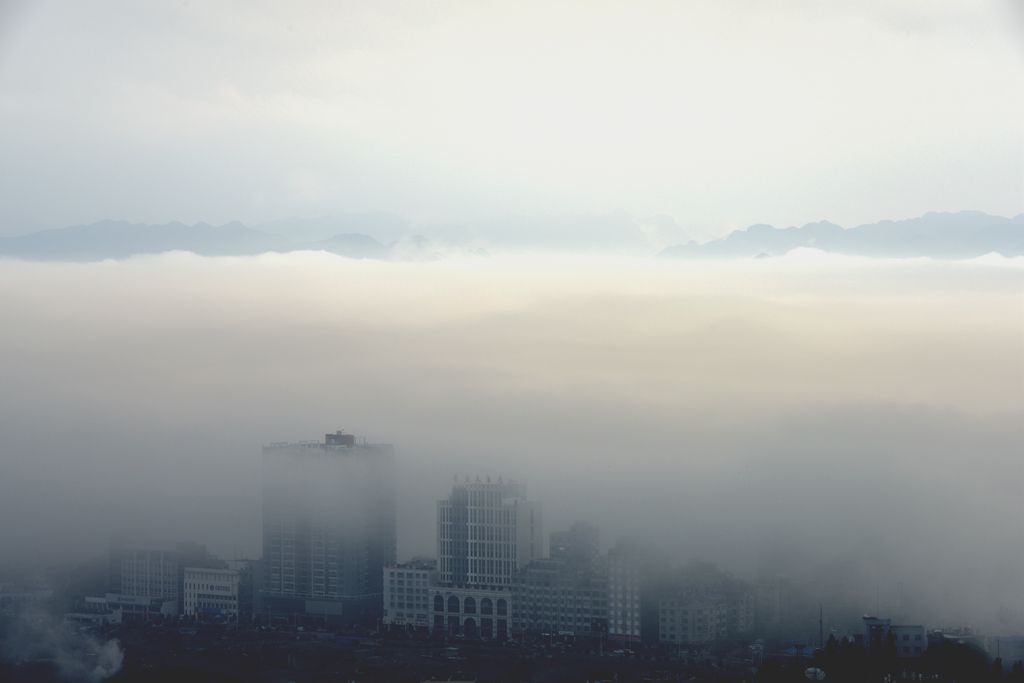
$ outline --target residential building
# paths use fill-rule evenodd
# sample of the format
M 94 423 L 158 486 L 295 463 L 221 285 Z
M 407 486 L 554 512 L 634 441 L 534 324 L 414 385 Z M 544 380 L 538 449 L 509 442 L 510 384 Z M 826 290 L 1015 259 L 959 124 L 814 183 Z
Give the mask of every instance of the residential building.
M 634 546 L 621 544 L 609 551 L 608 560 L 608 594 L 607 603 L 608 634 L 610 639 L 626 644 L 639 644 L 641 640 L 641 589 L 644 570 L 643 559 Z
M 385 567 L 383 578 L 383 624 L 388 625 L 428 629 L 432 627 L 431 610 L 431 587 L 436 578 L 436 560 L 415 559 L 407 563 Z
M 607 633 L 608 608 L 608 581 L 607 564 L 600 556 L 599 530 L 591 524 L 577 522 L 569 530 L 553 532 L 550 537 L 550 557 L 530 562 L 518 572 L 515 580 L 513 629 L 517 633 L 570 635 L 584 637 L 596 637 Z
M 328 621 L 371 621 L 381 614 L 383 568 L 396 562 L 396 507 L 394 473 L 394 451 L 390 445 L 358 443 L 354 435 L 338 432 L 326 435 L 323 442 L 277 443 L 264 448 L 263 533 L 263 607 L 269 614 L 305 615 Z
M 680 589 L 659 601 L 659 638 L 662 643 L 678 645 L 688 645 L 712 642 L 725 637 L 729 632 L 728 603 L 725 595 L 711 591 L 695 589 Z
M 603 565 L 595 559 L 591 562 L 575 562 L 562 556 L 559 560 L 554 558 L 537 560 L 527 565 L 518 573 L 514 595 L 515 612 L 513 629 L 518 633 L 553 634 L 586 637 L 598 637 L 608 632 L 608 575 Z

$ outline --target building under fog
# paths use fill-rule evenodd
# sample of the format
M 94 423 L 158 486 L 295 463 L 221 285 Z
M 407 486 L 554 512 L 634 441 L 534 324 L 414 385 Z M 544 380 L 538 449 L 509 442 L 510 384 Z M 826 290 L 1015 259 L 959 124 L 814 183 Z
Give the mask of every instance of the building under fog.
M 450 632 L 489 638 L 505 638 L 511 631 L 513 585 L 518 571 L 543 555 L 542 517 L 540 503 L 527 499 L 524 485 L 513 482 L 478 480 L 455 483 L 449 496 L 438 503 L 438 583 L 432 590 L 432 629 L 444 628 Z
M 203 619 L 216 618 L 237 620 L 239 616 L 240 573 L 233 569 L 188 567 L 184 569 L 183 592 L 184 596 L 183 607 L 183 614 L 188 617 Z
M 349 621 L 375 618 L 381 612 L 383 567 L 395 563 L 396 545 L 396 507 L 393 448 L 389 445 L 359 443 L 353 435 L 339 432 L 326 435 L 323 442 L 277 443 L 263 448 L 263 611 L 269 615 L 312 616 L 331 621 Z
M 436 584 L 436 564 L 435 560 L 415 559 L 406 563 L 385 567 L 383 575 L 383 624 L 395 626 L 403 626 L 416 629 L 430 629 L 432 623 L 431 610 L 431 590 Z
M 866 615 L 862 618 L 864 625 L 864 632 L 863 643 L 868 649 L 881 650 L 891 644 L 894 648 L 897 656 L 901 658 L 912 658 L 922 656 L 927 647 L 927 635 L 925 627 L 919 624 L 907 625 L 892 624 L 890 619 Z
M 599 536 L 596 527 L 578 522 L 569 531 L 551 533 L 550 558 L 530 562 L 517 574 L 514 593 L 514 630 L 518 633 L 554 634 L 588 637 L 598 637 L 607 633 L 608 576 L 607 565 L 599 555 Z
M 171 547 L 166 546 L 128 543 L 116 541 L 111 544 L 110 555 L 110 586 L 112 595 L 135 599 L 155 600 L 163 603 L 170 602 L 174 606 L 170 610 L 171 615 L 182 613 L 184 596 L 183 591 L 184 572 L 186 567 L 222 568 L 225 564 L 207 551 L 204 545 L 191 542 L 180 542 Z
M 111 548 L 111 562 L 115 578 L 112 584 L 113 592 L 127 596 L 177 601 L 180 595 L 179 573 L 182 569 L 181 553 L 174 549 L 155 546 L 117 544 Z
M 657 598 L 658 640 L 665 644 L 684 645 L 706 643 L 725 638 L 749 634 L 754 629 L 755 611 L 755 591 L 750 585 L 708 563 L 692 563 L 662 578 L 656 590 Z

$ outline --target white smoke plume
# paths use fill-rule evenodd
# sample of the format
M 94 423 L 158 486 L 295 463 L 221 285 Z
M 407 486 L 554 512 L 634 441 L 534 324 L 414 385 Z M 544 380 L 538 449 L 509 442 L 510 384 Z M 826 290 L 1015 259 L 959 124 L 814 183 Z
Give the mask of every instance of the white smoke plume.
M 0 659 L 17 663 L 51 661 L 62 679 L 74 683 L 98 683 L 116 674 L 123 664 L 124 654 L 118 639 L 100 640 L 88 633 L 79 630 L 74 626 L 58 623 L 50 615 L 36 611 L 29 611 L 21 614 L 12 625 L 3 641 L 0 641 Z

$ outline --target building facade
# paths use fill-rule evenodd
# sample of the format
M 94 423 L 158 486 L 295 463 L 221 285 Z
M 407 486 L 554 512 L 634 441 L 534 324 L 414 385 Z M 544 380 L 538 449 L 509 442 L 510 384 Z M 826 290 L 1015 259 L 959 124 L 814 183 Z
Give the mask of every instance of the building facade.
M 373 620 L 381 614 L 383 568 L 396 562 L 396 510 L 393 448 L 389 445 L 358 443 L 353 435 L 338 432 L 326 435 L 324 441 L 271 445 L 264 448 L 263 493 L 263 607 L 270 613 L 317 615 L 326 620 Z
M 659 601 L 659 640 L 663 643 L 677 645 L 689 645 L 707 643 L 726 637 L 729 631 L 729 606 L 725 595 L 705 591 L 676 591 L 675 593 Z
M 238 620 L 240 607 L 240 573 L 232 569 L 197 568 L 188 567 L 184 569 L 183 591 L 184 595 L 183 612 L 185 616 L 193 618 L 218 618 Z
M 895 647 L 896 655 L 901 658 L 914 658 L 922 656 L 927 647 L 928 640 L 926 630 L 923 625 L 906 625 L 892 624 L 890 619 L 865 615 L 863 619 L 864 627 L 864 643 L 865 647 L 876 650 L 883 649 L 891 645 Z
M 154 546 L 136 545 L 117 545 L 112 550 L 112 562 L 117 572 L 114 593 L 126 596 L 177 602 L 180 596 L 180 583 L 181 557 L 176 550 Z
M 443 630 L 450 635 L 463 635 L 469 638 L 480 638 L 496 640 L 506 640 L 512 632 L 513 596 L 510 588 L 478 588 L 434 586 L 431 591 L 431 603 L 432 613 L 431 632 Z
M 525 486 L 514 482 L 481 482 L 478 478 L 475 482 L 455 483 L 449 497 L 438 502 L 438 536 L 439 580 L 443 585 L 483 588 L 510 588 L 517 570 L 534 560 L 542 558 L 543 548 L 541 509 L 539 503 L 526 499 Z
M 593 525 L 577 522 L 569 530 L 553 532 L 550 537 L 550 557 L 529 563 L 518 572 L 515 583 L 514 602 L 516 607 L 513 622 L 514 632 L 524 634 L 542 634 L 582 637 L 598 637 L 607 634 L 608 610 L 608 579 L 607 564 L 600 556 L 600 541 L 598 529 Z
M 186 566 L 198 567 L 223 568 L 225 564 L 207 551 L 204 545 L 192 542 L 178 542 L 173 547 L 165 546 L 128 543 L 117 541 L 111 544 L 110 557 L 111 576 L 110 585 L 111 593 L 120 595 L 164 601 L 173 601 L 175 615 L 183 612 L 183 591 L 184 571 Z
M 527 565 L 518 573 L 514 595 L 515 610 L 513 630 L 517 633 L 563 635 L 582 637 L 599 637 L 608 632 L 608 575 L 596 558 L 590 562 L 574 562 L 563 558 L 540 559 Z
M 625 644 L 639 644 L 641 640 L 641 587 L 643 575 L 643 563 L 633 548 L 620 546 L 612 549 L 608 556 L 608 584 L 607 611 L 608 634 L 610 639 Z
M 383 623 L 390 626 L 401 626 L 421 629 L 430 629 L 432 625 L 431 596 L 431 587 L 436 581 L 436 562 L 432 560 L 414 560 L 407 563 L 385 567 L 383 571 Z
M 437 521 L 438 567 L 436 582 L 431 588 L 431 631 L 442 629 L 449 633 L 492 639 L 506 639 L 512 631 L 513 593 L 517 573 L 529 563 L 541 558 L 543 553 L 542 517 L 540 504 L 527 499 L 525 487 L 517 482 L 478 480 L 455 483 L 449 496 L 438 503 Z

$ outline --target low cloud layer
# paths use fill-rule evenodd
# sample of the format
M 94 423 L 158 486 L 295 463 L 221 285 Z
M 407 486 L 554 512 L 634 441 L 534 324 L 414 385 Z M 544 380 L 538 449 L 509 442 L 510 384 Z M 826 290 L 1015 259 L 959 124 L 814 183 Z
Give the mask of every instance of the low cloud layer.
M 155 539 L 194 538 L 226 556 L 259 554 L 259 447 L 266 442 L 315 438 L 340 427 L 397 446 L 400 455 L 399 554 L 433 553 L 433 504 L 455 476 L 502 475 L 522 479 L 545 506 L 547 531 L 584 517 L 601 525 L 606 541 L 626 532 L 653 535 L 677 558 L 714 560 L 744 576 L 781 575 L 827 582 L 850 604 L 951 624 L 970 622 L 1003 630 L 1024 629 L 1024 544 L 1019 525 L 1024 469 L 1020 459 L 1024 407 L 1024 261 L 991 257 L 964 262 L 867 260 L 800 252 L 774 260 L 703 263 L 543 255 L 444 259 L 432 263 L 357 262 L 317 252 L 216 259 L 177 254 L 91 264 L 0 262 L 0 518 L 20 521 L 0 528 L 4 561 L 100 555 L 109 534 L 122 532 Z

